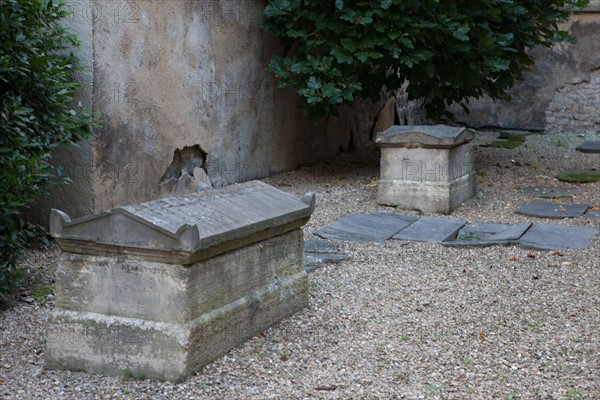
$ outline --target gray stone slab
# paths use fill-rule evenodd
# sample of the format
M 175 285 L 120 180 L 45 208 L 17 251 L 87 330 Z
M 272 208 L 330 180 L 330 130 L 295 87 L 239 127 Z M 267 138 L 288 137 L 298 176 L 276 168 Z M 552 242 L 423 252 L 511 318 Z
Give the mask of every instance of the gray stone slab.
M 407 216 L 391 213 L 373 213 L 369 214 L 359 214 L 346 217 L 314 233 L 323 238 L 351 242 L 382 242 L 390 238 L 402 230 L 416 221 L 419 217 Z
M 523 190 L 523 193 L 527 195 L 532 196 L 543 198 L 553 198 L 572 197 L 580 192 L 580 189 L 576 188 L 568 187 L 531 187 Z
M 535 200 L 524 205 L 517 209 L 516 213 L 529 216 L 544 218 L 569 218 L 578 217 L 584 214 L 584 213 L 589 207 L 589 205 L 583 204 L 569 204 Z
M 162 199 L 118 208 L 97 214 L 72 220 L 66 214 L 52 209 L 50 230 L 63 250 L 77 253 L 102 255 L 109 251 L 125 252 L 138 255 L 148 260 L 185 264 L 277 235 L 284 231 L 298 228 L 307 222 L 314 209 L 314 195 L 308 194 L 300 199 L 259 181 L 252 181 L 216 190 Z
M 466 225 L 460 229 L 456 236 L 456 239 L 442 242 L 443 245 L 461 247 L 476 246 L 483 247 L 493 245 L 508 245 L 516 243 L 531 226 L 532 224 L 528 222 L 514 225 L 489 223 L 475 223 Z
M 585 141 L 578 146 L 577 145 L 576 150 L 583 153 L 600 153 L 600 141 Z
M 600 209 L 588 209 L 588 210 L 585 215 L 584 213 L 584 218 L 587 219 L 598 221 L 600 221 Z
M 453 127 L 445 125 L 400 126 L 395 125 L 382 132 L 378 133 L 376 140 L 376 145 L 384 147 L 390 146 L 395 147 L 404 147 L 416 145 L 419 147 L 450 148 L 469 142 L 473 139 L 474 135 L 472 130 L 462 127 Z
M 418 241 L 441 242 L 451 239 L 457 232 L 461 228 L 466 224 L 467 220 L 457 219 L 450 219 L 431 217 L 421 217 L 420 219 L 401 231 L 393 237 L 393 239 Z
M 580 249 L 587 248 L 592 240 L 600 231 L 594 228 L 580 227 L 546 224 L 535 224 L 519 239 L 518 243 L 525 248 L 544 250 L 558 250 L 567 248 L 576 249 Z
M 304 264 L 306 272 L 309 273 L 327 263 L 336 263 L 350 259 L 350 255 L 341 252 L 338 244 L 333 243 L 312 238 L 305 241 L 304 246 Z

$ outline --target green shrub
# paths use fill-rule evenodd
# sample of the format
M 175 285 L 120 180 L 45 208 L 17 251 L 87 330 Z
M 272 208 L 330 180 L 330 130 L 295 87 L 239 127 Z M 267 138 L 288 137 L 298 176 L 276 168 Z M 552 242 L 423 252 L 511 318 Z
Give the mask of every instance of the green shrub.
M 536 45 L 549 46 L 556 41 L 571 40 L 567 33 L 558 29 L 558 24 L 567 19 L 569 14 L 565 7 L 584 6 L 589 1 L 577 0 L 511 0 L 501 1 L 479 0 L 371 0 L 367 1 L 270 0 L 264 12 L 266 19 L 262 27 L 279 39 L 284 48 L 283 56 L 274 55 L 268 69 L 274 73 L 280 87 L 293 88 L 298 92 L 300 105 L 310 117 L 322 117 L 341 104 L 350 104 L 356 96 L 379 100 L 383 89 L 398 90 L 406 80 L 409 99 L 424 98 L 429 117 L 447 115 L 446 106 L 454 102 L 459 103 L 466 109 L 465 99 L 487 95 L 494 99 L 508 99 L 507 91 L 534 62 L 526 50 Z
M 74 92 L 78 86 L 74 81 L 75 57 L 70 51 L 79 42 L 60 23 L 67 14 L 62 3 L 38 0 L 0 0 L 0 256 L 0 296 L 14 286 L 23 271 L 17 267 L 17 258 L 32 242 L 43 236 L 43 230 L 24 221 L 21 214 L 35 199 L 44 194 L 54 185 L 65 180 L 52 175 L 49 161 L 55 150 L 60 144 L 71 144 L 91 134 L 92 115 L 74 103 Z

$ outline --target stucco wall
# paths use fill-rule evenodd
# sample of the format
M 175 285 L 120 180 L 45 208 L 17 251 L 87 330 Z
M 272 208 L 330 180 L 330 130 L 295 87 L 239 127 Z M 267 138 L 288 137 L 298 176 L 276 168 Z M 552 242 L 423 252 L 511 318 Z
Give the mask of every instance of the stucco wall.
M 274 80 L 265 70 L 274 42 L 258 28 L 263 5 L 254 1 L 216 2 L 172 0 L 124 3 L 122 18 L 98 18 L 94 20 L 94 86 L 108 89 L 95 95 L 93 108 L 108 117 L 106 127 L 97 131 L 94 143 L 94 188 L 97 209 L 107 209 L 120 204 L 147 200 L 158 196 L 161 178 L 171 163 L 176 149 L 198 145 L 206 153 L 205 166 L 213 186 L 252 179 L 299 166 L 303 163 L 331 155 L 337 151 L 340 137 L 325 137 L 322 126 L 312 127 L 301 115 L 291 94 L 277 89 Z
M 600 82 L 594 78 L 600 68 L 600 13 L 595 2 L 586 12 L 572 14 L 571 18 L 562 28 L 567 30 L 578 39 L 576 44 L 560 43 L 549 49 L 538 47 L 531 50 L 531 54 L 536 58 L 535 68 L 526 75 L 525 80 L 516 84 L 511 91 L 513 102 L 492 101 L 488 97 L 468 103 L 472 113 L 468 116 L 458 107 L 450 107 L 455 114 L 457 121 L 474 127 L 484 127 L 488 126 L 519 129 L 579 132 L 592 131 L 598 127 L 600 116 L 597 98 L 588 93 L 600 93 Z M 579 91 L 586 94 L 586 99 L 580 98 L 576 105 L 571 95 L 563 96 L 567 93 L 573 94 Z M 596 112 L 588 113 L 593 108 Z
M 195 167 L 208 173 L 207 182 L 216 187 L 263 177 L 333 157 L 340 151 L 366 144 L 380 105 L 360 104 L 355 108 L 343 108 L 340 117 L 331 117 L 319 124 L 308 121 L 297 107 L 293 92 L 277 89 L 275 79 L 265 71 L 273 51 L 278 50 L 276 40 L 258 28 L 266 1 L 246 0 L 227 1 L 171 0 L 118 1 L 89 0 L 68 2 L 73 13 L 68 22 L 81 37 L 80 59 L 88 71 L 79 77 L 83 87 L 82 101 L 93 106 L 93 111 L 101 113 L 105 123 L 103 128 L 94 130 L 94 139 L 57 162 L 71 164 L 78 173 L 85 170 L 85 177 L 74 177 L 75 184 L 62 189 L 36 207 L 32 220 L 46 225 L 50 207 L 56 207 L 75 217 L 131 203 L 145 201 L 168 195 L 174 184 L 163 184 L 184 165 L 191 174 Z

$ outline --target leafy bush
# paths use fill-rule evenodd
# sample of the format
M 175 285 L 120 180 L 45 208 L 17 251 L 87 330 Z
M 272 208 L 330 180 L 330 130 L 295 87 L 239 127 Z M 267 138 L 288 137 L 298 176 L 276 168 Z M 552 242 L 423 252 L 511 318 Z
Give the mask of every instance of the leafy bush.
M 299 96 L 300 105 L 308 116 L 319 117 L 335 110 L 338 105 L 351 103 L 356 96 L 374 99 L 380 98 L 382 89 L 397 90 L 407 80 L 409 99 L 424 98 L 429 117 L 448 115 L 445 107 L 455 101 L 466 109 L 465 100 L 486 94 L 495 99 L 508 99 L 507 91 L 532 66 L 533 60 L 526 50 L 536 45 L 549 46 L 556 41 L 573 40 L 557 25 L 568 18 L 567 7 L 587 5 L 588 0 L 511 0 L 501 1 L 479 0 L 464 1 L 460 0 L 371 0 L 367 1 L 269 0 L 265 13 L 264 29 L 279 38 L 284 48 L 283 56 L 273 56 L 269 68 L 277 78 L 280 87 L 294 88 Z
M 49 161 L 55 150 L 61 144 L 69 144 L 89 136 L 91 131 L 92 115 L 73 104 L 74 92 L 78 87 L 73 78 L 75 56 L 68 51 L 78 44 L 75 36 L 68 33 L 60 22 L 67 14 L 62 4 L 39 0 L 0 0 L 0 256 L 0 296 L 15 285 L 23 271 L 17 268 L 17 258 L 22 251 L 43 234 L 43 230 L 22 220 L 21 211 L 38 197 L 45 194 L 51 186 L 65 180 L 52 175 Z

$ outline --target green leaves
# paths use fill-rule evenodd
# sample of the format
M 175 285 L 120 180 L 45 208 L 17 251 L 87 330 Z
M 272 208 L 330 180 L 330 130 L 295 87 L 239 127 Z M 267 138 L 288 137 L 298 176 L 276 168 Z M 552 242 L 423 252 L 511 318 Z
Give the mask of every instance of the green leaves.
M 65 180 L 53 174 L 49 161 L 56 148 L 61 144 L 70 144 L 90 135 L 90 127 L 94 122 L 91 114 L 74 105 L 73 94 L 77 87 L 73 79 L 75 59 L 70 50 L 78 43 L 76 37 L 67 33 L 61 23 L 68 15 L 61 3 L 38 0 L 0 0 L 0 296 L 16 282 L 22 272 L 17 266 L 17 257 L 33 241 L 44 237 L 44 231 L 40 228 L 25 222 L 20 215 L 35 199 L 45 194 L 50 187 Z
M 387 10 L 392 5 L 393 1 L 391 0 L 382 0 L 381 3 L 380 7 L 385 10 Z
M 355 52 L 356 51 L 356 47 L 352 38 L 348 38 L 346 37 L 341 39 L 340 38 L 340 42 L 343 47 L 347 50 L 351 52 Z
M 446 114 L 447 105 L 455 102 L 463 105 L 468 98 L 487 95 L 494 99 L 506 98 L 506 93 L 516 79 L 520 79 L 534 61 L 526 50 L 536 45 L 548 46 L 555 42 L 573 40 L 568 34 L 558 29 L 558 24 L 569 16 L 563 6 L 583 6 L 588 2 L 581 0 L 541 0 L 533 2 L 526 0 L 499 1 L 475 0 L 467 2 L 455 0 L 422 2 L 414 0 L 346 1 L 329 2 L 316 0 L 270 0 L 265 10 L 266 19 L 262 27 L 280 40 L 285 50 L 282 55 L 273 56 L 269 68 L 279 81 L 279 86 L 295 89 L 299 96 L 299 104 L 310 117 L 321 117 L 331 112 L 340 104 L 350 104 L 356 96 L 378 99 L 384 89 L 395 90 L 408 81 L 408 94 L 411 99 L 423 97 L 429 99 L 425 105 L 430 116 L 434 117 Z

